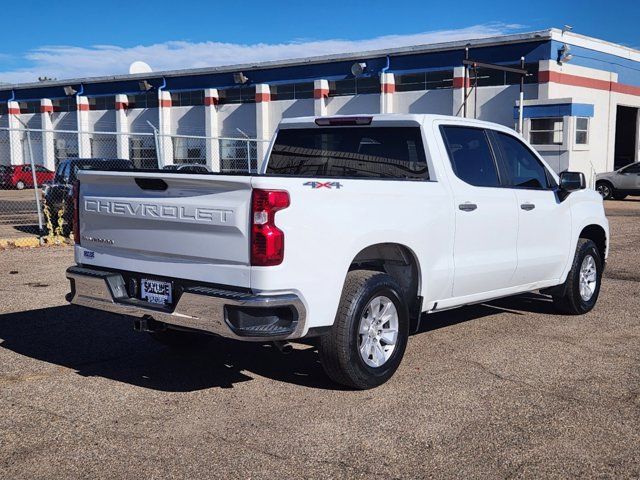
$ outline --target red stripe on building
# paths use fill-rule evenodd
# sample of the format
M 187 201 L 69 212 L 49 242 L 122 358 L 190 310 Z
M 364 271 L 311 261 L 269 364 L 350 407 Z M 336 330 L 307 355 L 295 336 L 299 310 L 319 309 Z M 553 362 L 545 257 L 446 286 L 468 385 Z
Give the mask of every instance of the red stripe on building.
M 220 100 L 216 97 L 205 97 L 204 100 L 204 105 L 207 106 L 214 106 L 218 105 L 219 101 Z
M 83 103 L 79 103 L 78 105 L 77 103 L 77 110 L 80 111 L 89 111 L 90 109 L 88 104 Z
M 617 93 L 629 94 L 630 95 L 640 96 L 640 87 L 624 84 L 616 83 L 612 83 L 611 90 Z
M 327 89 L 314 89 L 314 99 L 318 99 L 327 98 L 329 95 L 329 90 Z
M 551 71 L 539 71 L 539 83 L 556 83 L 560 84 L 600 90 L 626 94 L 640 96 L 640 87 L 608 81 Z
M 255 101 L 258 103 L 264 102 L 268 102 L 271 100 L 271 96 L 270 93 L 257 93 L 256 91 L 255 97 Z
M 159 103 L 161 108 L 168 108 L 172 107 L 172 103 L 171 99 L 161 99 Z
M 611 88 L 611 82 L 609 81 L 595 79 L 552 71 L 539 71 L 539 83 L 557 83 L 561 84 L 609 91 Z
M 390 94 L 395 93 L 395 84 L 387 83 L 382 83 L 381 86 L 382 93 Z
M 11 114 L 16 115 L 21 113 L 20 108 L 8 108 L 8 114 Z
M 43 113 L 52 113 L 53 111 L 53 106 L 51 105 L 41 105 L 40 108 L 40 112 Z
M 463 77 L 454 77 L 453 80 L 453 88 L 464 88 L 464 83 L 465 78 Z M 470 78 L 467 78 L 466 81 L 466 85 L 468 89 L 471 85 Z
M 118 110 L 126 110 L 128 107 L 128 103 L 126 102 L 116 102 L 115 105 L 115 109 Z

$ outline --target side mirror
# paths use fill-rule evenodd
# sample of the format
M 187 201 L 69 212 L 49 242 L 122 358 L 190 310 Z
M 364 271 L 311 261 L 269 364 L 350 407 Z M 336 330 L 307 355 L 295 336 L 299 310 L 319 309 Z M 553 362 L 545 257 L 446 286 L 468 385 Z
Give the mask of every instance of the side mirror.
M 560 189 L 568 193 L 586 188 L 586 182 L 584 174 L 581 172 L 575 172 L 565 171 L 560 174 Z

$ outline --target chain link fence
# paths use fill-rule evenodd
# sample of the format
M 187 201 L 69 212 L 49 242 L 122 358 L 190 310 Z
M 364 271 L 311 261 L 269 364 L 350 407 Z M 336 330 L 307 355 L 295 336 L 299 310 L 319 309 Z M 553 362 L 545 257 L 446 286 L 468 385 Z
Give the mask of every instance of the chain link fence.
M 20 238 L 29 235 L 52 241 L 62 241 L 71 234 L 73 211 L 73 184 L 78 170 L 85 169 L 115 170 L 130 169 L 167 169 L 203 173 L 207 171 L 239 174 L 256 173 L 260 167 L 259 155 L 264 154 L 268 142 L 249 138 L 222 138 L 191 135 L 166 135 L 157 133 L 132 133 L 66 130 L 52 130 L 0 127 L 0 241 Z

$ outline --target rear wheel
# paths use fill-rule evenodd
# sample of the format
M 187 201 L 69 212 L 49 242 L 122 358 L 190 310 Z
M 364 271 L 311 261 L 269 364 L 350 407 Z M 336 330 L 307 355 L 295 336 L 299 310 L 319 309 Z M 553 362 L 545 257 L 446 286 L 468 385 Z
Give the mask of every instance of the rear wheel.
M 22 181 L 18 181 L 16 184 L 16 189 L 21 190 L 23 190 L 25 187 L 25 183 Z
M 359 270 L 348 273 L 335 321 L 331 331 L 320 339 L 320 356 L 323 367 L 330 378 L 336 382 L 351 388 L 366 389 L 378 386 L 386 382 L 396 371 L 403 357 L 408 338 L 409 326 L 408 308 L 402 296 L 402 290 L 395 280 L 387 274 L 371 271 Z
M 563 296 L 553 296 L 554 305 L 562 312 L 575 315 L 589 312 L 596 304 L 599 294 L 603 269 L 601 256 L 594 242 L 590 240 L 581 238 L 578 242 L 573 264 L 565 282 Z

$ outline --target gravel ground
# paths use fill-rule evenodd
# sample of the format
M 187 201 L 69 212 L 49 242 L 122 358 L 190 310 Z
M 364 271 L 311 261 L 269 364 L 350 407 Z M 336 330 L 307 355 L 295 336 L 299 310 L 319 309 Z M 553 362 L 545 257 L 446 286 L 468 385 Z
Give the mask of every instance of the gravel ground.
M 267 346 L 218 341 L 191 354 L 175 354 L 135 331 L 127 319 L 66 305 L 64 269 L 72 263 L 72 250 L 68 247 L 0 251 L 0 470 L 3 478 L 278 478 L 289 477 L 322 478 L 361 477 L 400 478 L 572 478 L 640 478 L 640 302 L 640 201 L 606 202 L 613 236 L 610 259 L 598 307 L 585 317 L 557 316 L 546 297 L 527 295 L 425 317 L 422 332 L 411 338 L 402 366 L 390 382 L 370 392 L 341 391 L 325 379 L 313 348 L 301 345 L 287 357 Z

